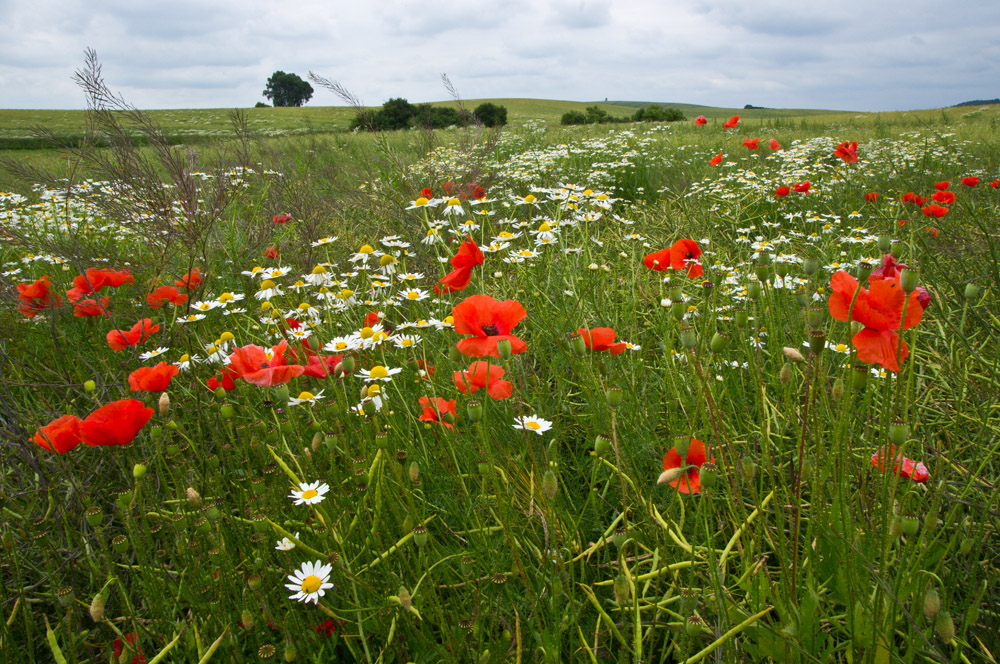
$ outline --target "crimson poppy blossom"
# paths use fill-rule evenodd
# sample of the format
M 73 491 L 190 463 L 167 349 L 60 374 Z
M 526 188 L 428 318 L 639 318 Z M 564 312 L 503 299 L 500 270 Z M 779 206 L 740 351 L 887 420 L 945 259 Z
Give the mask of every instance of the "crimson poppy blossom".
M 769 148 L 772 150 L 778 150 L 782 149 L 780 144 L 777 140 L 772 138 L 769 142 Z
M 280 254 L 274 244 L 273 244 L 268 247 L 262 252 L 262 257 L 270 259 L 276 259 L 280 258 Z
M 302 375 L 306 369 L 301 365 L 288 364 L 288 359 L 285 354 L 288 346 L 287 340 L 283 340 L 269 351 L 263 348 L 252 344 L 236 349 L 229 357 L 229 366 L 238 373 L 239 377 L 248 383 L 260 386 L 273 386 L 287 383 L 294 377 Z
M 721 152 L 716 155 L 710 159 L 708 163 L 713 166 L 717 166 L 722 160 L 722 154 Z
M 202 275 L 199 268 L 192 268 L 186 275 L 175 281 L 175 286 L 178 288 L 182 288 L 188 290 L 188 291 L 196 289 L 202 282 Z
M 791 190 L 786 186 L 780 186 L 775 189 L 775 197 L 780 198 L 787 196 Z
M 627 345 L 625 342 L 614 342 L 616 335 L 615 329 L 604 327 L 588 329 L 580 327 L 576 332 L 583 337 L 586 347 L 596 352 L 605 351 L 609 351 L 611 355 L 615 356 L 621 354 L 626 349 Z
M 134 277 L 128 269 L 119 270 L 88 268 L 84 275 L 79 275 L 73 279 L 74 291 L 82 295 L 98 292 L 106 287 L 116 287 L 134 283 Z
M 878 192 L 869 192 L 864 195 L 865 201 L 873 203 L 877 201 L 880 195 Z
M 63 454 L 72 450 L 82 441 L 82 435 L 80 429 L 81 419 L 74 415 L 64 415 L 39 428 L 33 437 L 33 442 L 46 450 L 53 451 L 59 454 Z
M 907 192 L 902 199 L 904 203 L 910 202 L 918 206 L 922 206 L 929 200 L 925 197 L 921 197 L 917 195 L 912 192 Z
M 685 459 L 682 459 L 676 448 L 671 448 L 663 458 L 663 471 L 687 468 L 679 478 L 669 483 L 681 493 L 688 494 L 695 494 L 701 492 L 700 476 L 699 471 L 700 467 L 707 462 L 714 462 L 714 456 L 706 459 L 706 448 L 703 442 L 695 438 L 691 438 L 689 448 Z
M 924 229 L 931 237 L 935 237 L 937 236 L 939 231 L 936 227 L 931 227 L 929 226 Z
M 948 208 L 937 204 L 933 204 L 922 208 L 924 214 L 929 217 L 940 218 L 948 214 L 949 210 Z
M 130 664 L 146 664 L 147 661 L 137 644 L 139 639 L 137 632 L 131 632 L 125 635 L 125 644 L 123 647 L 122 639 L 115 639 L 113 644 L 114 652 L 114 662 L 121 662 L 123 649 L 127 654 L 135 651 L 136 655 L 132 659 Z
M 18 308 L 21 314 L 30 319 L 45 309 L 62 305 L 62 300 L 57 294 L 51 291 L 51 282 L 50 277 L 46 275 L 31 283 L 18 283 L 16 287 L 18 294 Z
M 757 150 L 759 147 L 759 138 L 750 139 L 744 139 L 743 146 L 750 150 Z
M 645 267 L 658 271 L 665 271 L 669 268 L 676 270 L 686 269 L 689 278 L 696 278 L 703 275 L 703 270 L 699 258 L 702 252 L 695 241 L 688 239 L 680 239 L 669 248 L 646 255 L 643 261 Z
M 1000 179 L 990 182 L 989 185 L 990 187 L 996 189 L 1000 189 Z
M 133 399 L 126 399 L 109 403 L 99 408 L 86 417 L 80 424 L 82 441 L 89 446 L 116 446 L 128 444 L 133 441 L 138 433 L 146 424 L 154 413 L 153 408 L 147 407 L 140 401 Z
M 206 381 L 206 385 L 210 390 L 214 391 L 221 387 L 226 391 L 232 391 L 236 386 L 235 380 L 240 377 L 238 371 L 227 366 L 223 366 L 218 373 Z
M 979 184 L 980 178 L 973 176 L 970 176 L 962 178 L 961 182 L 964 186 L 973 187 Z
M 433 401 L 429 398 L 425 396 L 419 399 L 419 403 L 423 408 L 419 420 L 429 422 L 437 422 L 450 429 L 454 426 L 445 418 L 450 415 L 452 421 L 457 418 L 456 407 L 456 401 L 453 399 L 448 400 L 438 397 Z
M 850 143 L 845 141 L 838 145 L 833 154 L 846 163 L 854 163 L 858 161 L 857 148 L 857 140 Z
M 179 373 L 179 368 L 172 364 L 162 361 L 153 367 L 142 367 L 132 372 L 127 379 L 131 391 L 163 392 L 167 389 L 173 377 Z
M 952 205 L 956 200 L 956 196 L 954 192 L 950 191 L 938 191 L 931 195 L 931 199 L 935 202 L 944 205 Z
M 319 378 L 333 377 L 337 366 L 342 360 L 344 355 L 334 355 L 324 356 L 314 353 L 308 353 L 307 361 L 302 375 Z
M 189 299 L 187 295 L 178 291 L 177 287 L 171 286 L 160 286 L 147 295 L 147 304 L 153 309 L 159 309 L 168 302 L 177 306 L 185 303 Z
M 486 389 L 488 395 L 495 400 L 503 400 L 509 398 L 512 393 L 512 384 L 502 379 L 505 374 L 505 369 L 500 366 L 491 364 L 485 361 L 474 361 L 466 371 L 454 371 L 453 376 L 453 381 L 457 389 L 464 394 L 474 394 L 481 389 Z
M 871 458 L 871 465 L 876 469 L 888 472 L 888 460 L 884 457 L 889 457 L 893 463 L 892 472 L 900 477 L 911 479 L 915 482 L 924 483 L 929 479 L 929 472 L 926 466 L 921 462 L 917 462 L 902 455 L 895 455 L 895 445 L 890 445 L 887 454 L 886 445 L 879 449 Z
M 153 334 L 160 330 L 159 324 L 153 324 L 152 319 L 146 318 L 139 321 L 127 332 L 116 329 L 109 332 L 106 334 L 107 341 L 112 350 L 116 351 L 120 351 L 127 347 L 137 345 L 147 340 Z
M 702 126 L 706 124 L 708 122 L 706 117 L 703 115 L 699 115 L 699 116 L 695 118 L 695 122 L 696 126 Z
M 281 215 L 274 215 L 272 219 L 274 225 L 279 225 L 284 224 L 289 222 L 292 218 L 290 214 L 283 214 Z
M 740 117 L 741 116 L 735 115 L 728 120 L 723 124 L 723 129 L 728 129 L 737 127 Z
M 896 372 L 900 370 L 899 362 L 905 360 L 909 353 L 906 343 L 897 335 L 901 325 L 905 329 L 912 328 L 920 322 L 923 310 L 915 290 L 907 298 L 897 277 L 869 280 L 870 291 L 862 288 L 852 276 L 841 270 L 832 276 L 830 285 L 832 292 L 828 301 L 828 307 L 831 315 L 835 320 L 846 321 L 851 320 L 859 322 L 865 327 L 851 338 L 857 350 L 857 360 L 870 364 L 878 364 L 888 370 Z M 904 320 L 903 315 L 904 303 L 906 311 Z
M 107 307 L 110 301 L 110 297 L 102 297 L 99 302 L 93 299 L 82 299 L 74 302 L 74 317 L 85 317 L 108 316 Z
M 950 186 L 950 181 L 942 181 L 934 184 L 933 187 L 939 191 L 947 190 Z
M 901 271 L 908 268 L 907 264 L 896 263 L 894 257 L 890 254 L 884 254 L 882 263 L 871 272 L 868 278 L 870 284 L 876 280 L 888 278 L 893 279 L 897 279 L 901 276 Z M 920 305 L 926 310 L 930 304 L 931 298 L 930 294 L 924 286 L 917 286 L 915 290 L 917 294 Z
M 329 637 L 336 633 L 337 625 L 332 619 L 326 619 L 324 622 L 313 626 L 311 629 L 319 635 Z
M 433 197 L 432 192 L 432 190 L 428 187 L 426 187 L 421 190 L 420 195 L 422 197 L 426 199 L 430 199 Z
M 480 186 L 474 186 L 472 193 L 472 198 L 478 200 L 485 198 L 486 194 L 484 187 Z
M 476 243 L 472 240 L 471 235 L 467 235 L 467 241 L 462 242 L 457 253 L 451 260 L 453 271 L 439 280 L 441 284 L 434 287 L 435 293 L 445 293 L 459 291 L 464 289 L 470 284 L 473 269 L 484 263 L 484 256 Z
M 811 187 L 810 181 L 802 181 L 804 182 L 794 184 L 792 188 L 794 192 L 803 193 L 808 193 Z
M 453 308 L 454 328 L 457 333 L 475 336 L 458 341 L 457 348 L 461 353 L 475 357 L 499 357 L 497 343 L 501 340 L 509 340 L 513 354 L 523 353 L 526 349 L 526 343 L 510 333 L 518 323 L 526 317 L 526 311 L 521 304 L 513 300 L 500 302 L 489 296 L 478 294 L 469 297 Z

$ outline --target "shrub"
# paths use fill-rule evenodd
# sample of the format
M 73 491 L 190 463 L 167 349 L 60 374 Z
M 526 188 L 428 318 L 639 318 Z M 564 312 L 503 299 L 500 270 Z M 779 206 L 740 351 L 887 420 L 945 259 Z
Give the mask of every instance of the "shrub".
M 576 125 L 587 124 L 589 121 L 587 115 L 579 111 L 570 111 L 563 114 L 561 118 L 561 125 Z
M 503 106 L 496 105 L 488 102 L 478 105 L 472 114 L 484 125 L 488 127 L 495 127 L 507 125 L 507 109 Z

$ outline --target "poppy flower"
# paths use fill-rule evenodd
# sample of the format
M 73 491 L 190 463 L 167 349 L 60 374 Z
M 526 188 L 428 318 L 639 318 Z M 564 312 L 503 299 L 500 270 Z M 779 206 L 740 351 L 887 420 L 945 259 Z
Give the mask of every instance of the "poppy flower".
M 112 350 L 116 351 L 120 351 L 127 347 L 136 345 L 145 341 L 154 333 L 158 332 L 160 328 L 159 324 L 153 324 L 151 319 L 146 318 L 139 321 L 127 332 L 116 329 L 109 332 L 106 334 L 107 341 Z
M 929 472 L 926 466 L 921 462 L 917 462 L 902 455 L 895 455 L 895 445 L 890 445 L 887 454 L 885 445 L 871 457 L 871 465 L 875 468 L 884 471 L 888 471 L 888 464 L 885 456 L 891 457 L 893 462 L 892 472 L 900 477 L 907 478 L 919 483 L 925 483 L 929 478 Z
M 913 203 L 918 206 L 922 206 L 927 202 L 928 198 L 923 198 L 917 195 L 912 192 L 907 192 L 903 197 L 903 202 L 906 203 L 908 202 Z
M 287 340 L 283 340 L 268 352 L 263 348 L 252 344 L 236 349 L 229 357 L 229 366 L 238 373 L 239 377 L 251 384 L 262 386 L 270 386 L 288 383 L 292 378 L 302 375 L 306 369 L 301 365 L 288 364 L 288 359 L 285 355 L 287 348 Z
M 433 401 L 429 398 L 425 396 L 419 399 L 419 403 L 423 408 L 419 420 L 429 422 L 437 422 L 450 429 L 454 426 L 444 418 L 449 415 L 452 422 L 457 417 L 456 410 L 456 402 L 454 399 L 448 400 L 438 397 Z
M 450 261 L 454 270 L 440 280 L 440 285 L 435 285 L 435 293 L 445 293 L 463 290 L 469 285 L 473 269 L 484 262 L 484 256 L 476 243 L 472 240 L 471 235 L 467 235 L 467 241 L 462 242 L 457 253 Z
M 122 662 L 121 658 L 123 650 L 128 654 L 134 652 L 138 653 L 132 659 L 130 664 L 146 664 L 146 660 L 140 648 L 136 645 L 139 639 L 137 632 L 131 632 L 125 635 L 125 641 L 126 643 L 123 647 L 122 639 L 115 639 L 113 645 L 115 662 Z
M 737 126 L 741 116 L 735 115 L 728 120 L 723 124 L 723 129 L 727 129 L 734 128 Z
M 262 257 L 270 259 L 276 259 L 280 257 L 280 254 L 274 244 L 273 244 L 268 247 L 262 252 Z
M 116 270 L 93 268 L 88 268 L 84 275 L 79 275 L 73 279 L 74 288 L 70 297 L 76 299 L 83 295 L 98 292 L 106 287 L 118 287 L 127 283 L 134 283 L 134 278 L 129 270 Z
M 645 256 L 643 262 L 645 267 L 658 271 L 665 271 L 669 268 L 676 270 L 687 269 L 687 273 L 690 278 L 696 278 L 703 275 L 702 267 L 699 258 L 702 252 L 695 241 L 688 239 L 681 239 L 674 243 L 670 248 L 661 250 Z
M 282 215 L 274 215 L 272 219 L 273 224 L 278 225 L 284 224 L 289 222 L 292 218 L 290 214 L 284 214 Z
M 428 187 L 421 189 L 420 196 L 426 199 L 429 199 L 433 197 L 432 192 L 432 190 Z
M 502 379 L 505 374 L 505 369 L 500 366 L 491 364 L 485 361 L 477 361 L 472 363 L 467 371 L 456 371 L 453 375 L 453 381 L 457 389 L 464 394 L 474 394 L 480 389 L 486 389 L 489 396 L 496 400 L 503 400 L 509 398 L 512 393 L 512 384 Z
M 74 302 L 74 317 L 94 317 L 103 315 L 107 316 L 107 307 L 110 301 L 110 297 L 102 297 L 99 302 L 93 299 L 82 299 Z
M 703 115 L 699 115 L 699 116 L 695 118 L 695 122 L 696 126 L 702 126 L 706 124 L 708 122 L 706 117 Z
M 942 181 L 934 184 L 933 187 L 939 191 L 947 190 L 950 186 L 950 181 Z
M 596 352 L 605 351 L 609 351 L 611 355 L 619 355 L 626 349 L 627 344 L 623 342 L 614 343 L 616 335 L 615 329 L 604 327 L 588 329 L 582 327 L 577 330 L 578 334 L 583 337 L 586 347 Z
M 82 435 L 80 429 L 81 419 L 74 415 L 64 415 L 39 428 L 33 438 L 34 443 L 47 450 L 63 454 L 75 448 L 82 440 Z
M 89 446 L 115 446 L 129 444 L 154 414 L 153 408 L 147 407 L 140 401 L 133 399 L 126 399 L 109 403 L 99 408 L 86 417 L 80 424 L 82 441 Z
M 780 144 L 777 140 L 772 138 L 769 142 L 769 148 L 772 150 L 778 150 L 782 149 Z
M 332 619 L 326 619 L 324 622 L 313 626 L 311 630 L 322 636 L 331 637 L 336 631 L 337 625 Z
M 175 287 L 191 291 L 197 288 L 202 282 L 202 276 L 199 268 L 192 268 L 186 275 L 175 281 Z
M 831 315 L 835 320 L 846 321 L 851 320 L 859 322 L 865 327 L 852 338 L 859 361 L 871 364 L 878 364 L 888 370 L 895 372 L 901 370 L 898 361 L 905 360 L 909 353 L 906 343 L 897 335 L 902 322 L 903 329 L 910 329 L 920 322 L 923 311 L 916 292 L 911 292 L 908 299 L 896 277 L 869 280 L 870 291 L 861 288 L 856 280 L 845 271 L 838 271 L 832 276 L 830 285 L 832 292 L 828 301 L 828 307 Z M 906 316 L 903 320 L 904 303 L 906 303 Z
M 173 377 L 179 373 L 178 366 L 162 361 L 154 367 L 142 367 L 132 372 L 127 379 L 131 391 L 163 392 L 167 389 Z
M 167 301 L 175 306 L 183 304 L 187 301 L 188 297 L 187 295 L 178 291 L 177 287 L 171 286 L 160 286 L 147 295 L 147 304 L 154 309 L 160 309 Z
M 872 281 L 888 278 L 899 278 L 902 270 L 907 269 L 907 264 L 896 263 L 894 257 L 890 254 L 885 254 L 881 265 L 871 271 L 868 279 L 870 285 Z M 926 310 L 930 304 L 931 298 L 930 294 L 924 286 L 917 286 L 915 290 L 917 294 L 920 305 Z
M 18 309 L 26 318 L 32 318 L 45 309 L 63 305 L 60 297 L 51 291 L 51 282 L 50 277 L 46 275 L 31 283 L 18 283 L 16 287 L 18 292 Z
M 931 195 L 931 199 L 935 202 L 944 205 L 952 205 L 956 200 L 956 196 L 954 192 L 950 191 L 938 191 Z
M 973 187 L 979 183 L 980 179 L 981 178 L 973 176 L 970 176 L 962 178 L 961 182 L 964 186 Z
M 310 352 L 302 375 L 319 378 L 323 378 L 332 377 L 338 364 L 342 361 L 344 355 L 334 355 L 324 356 Z
M 845 141 L 838 145 L 832 154 L 847 163 L 854 163 L 858 161 L 857 148 L 857 140 L 850 143 Z
M 478 200 L 486 197 L 486 193 L 485 189 L 481 186 L 474 186 L 472 193 L 472 198 Z
M 864 195 L 865 201 L 875 203 L 878 199 L 880 194 L 877 192 L 869 192 Z
M 1000 189 L 1000 179 L 990 182 L 989 185 L 990 187 L 996 189 Z
M 936 204 L 932 204 L 922 208 L 923 213 L 929 217 L 940 218 L 944 216 L 949 212 L 949 208 Z
M 722 154 L 721 152 L 716 155 L 710 159 L 708 163 L 713 166 L 717 166 L 722 160 Z
M 931 227 L 929 226 L 924 229 L 931 237 L 935 237 L 937 236 L 939 231 L 936 227 Z
M 239 378 L 239 373 L 228 366 L 223 366 L 216 375 L 206 381 L 206 385 L 210 390 L 214 391 L 221 387 L 226 391 L 231 391 L 236 388 L 235 379 Z
M 696 438 L 692 438 L 687 452 L 686 459 L 682 459 L 676 448 L 671 448 L 663 458 L 663 471 L 685 468 L 692 465 L 677 479 L 669 484 L 676 488 L 680 493 L 689 494 L 700 493 L 701 489 L 699 468 L 708 461 L 714 463 L 714 457 L 706 459 L 706 451 L 704 443 Z
M 808 193 L 811 187 L 810 181 L 802 181 L 804 182 L 794 184 L 792 188 L 795 192 L 802 193 Z
M 364 322 L 364 327 L 372 327 L 378 323 L 381 322 L 384 317 L 384 313 L 380 311 L 374 311 L 372 312 L 368 312 L 365 317 Z
M 478 294 L 469 297 L 453 308 L 454 328 L 457 333 L 475 335 L 458 342 L 457 347 L 461 353 L 475 357 L 499 357 L 496 343 L 502 340 L 509 340 L 513 355 L 526 351 L 526 343 L 510 333 L 517 324 L 526 317 L 526 311 L 521 304 L 513 300 L 500 302 L 489 296 Z
M 757 150 L 759 147 L 759 138 L 750 139 L 744 139 L 743 146 L 750 150 Z
M 774 193 L 777 198 L 785 197 L 789 194 L 791 190 L 786 186 L 780 186 L 776 188 Z

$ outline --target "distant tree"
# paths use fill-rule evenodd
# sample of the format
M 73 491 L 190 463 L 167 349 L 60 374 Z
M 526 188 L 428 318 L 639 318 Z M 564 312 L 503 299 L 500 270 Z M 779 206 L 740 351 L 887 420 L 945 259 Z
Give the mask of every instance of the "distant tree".
M 312 97 L 314 90 L 310 84 L 295 74 L 276 71 L 268 80 L 263 96 L 271 101 L 275 107 L 300 107 Z
M 677 109 L 663 108 L 655 104 L 643 109 L 639 109 L 633 116 L 633 121 L 660 122 L 666 122 L 681 121 L 685 119 L 683 112 Z
M 269 108 L 271 107 L 267 104 L 263 102 L 258 101 L 255 105 L 255 108 Z
M 507 125 L 507 109 L 503 106 L 493 104 L 486 102 L 476 107 L 472 114 L 483 124 L 488 127 L 495 127 Z
M 375 114 L 376 119 L 375 124 L 377 129 L 384 130 L 389 130 L 404 129 L 408 127 L 411 119 L 416 115 L 417 109 L 414 105 L 409 103 L 405 98 L 392 98 L 383 103 L 382 109 Z
M 440 129 L 455 125 L 465 124 L 462 117 L 455 108 L 434 106 L 427 104 L 415 105 L 415 113 L 410 120 L 411 126 L 418 127 Z
M 575 111 L 568 111 L 561 116 L 561 125 L 579 125 L 588 123 L 588 117 L 583 112 L 573 110 Z

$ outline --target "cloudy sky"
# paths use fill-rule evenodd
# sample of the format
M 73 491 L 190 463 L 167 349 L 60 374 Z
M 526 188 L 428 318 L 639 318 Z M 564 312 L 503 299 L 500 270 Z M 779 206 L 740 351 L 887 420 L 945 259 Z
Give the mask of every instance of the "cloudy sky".
M 340 82 L 368 104 L 376 105 L 399 95 L 415 102 L 447 99 L 439 75 L 446 72 L 464 98 L 525 97 L 589 101 L 608 99 L 683 102 L 726 107 L 759 106 L 873 111 L 929 108 L 1000 95 L 1000 0 L 824 0 L 419 0 L 283 0 L 89 0 L 0 0 L 0 108 L 83 108 L 85 98 L 72 81 L 88 47 L 97 51 L 108 85 L 139 108 L 246 107 L 260 101 L 266 80 L 276 69 L 305 76 L 310 70 Z M 341 102 L 330 92 L 318 89 L 310 105 L 336 105 Z

